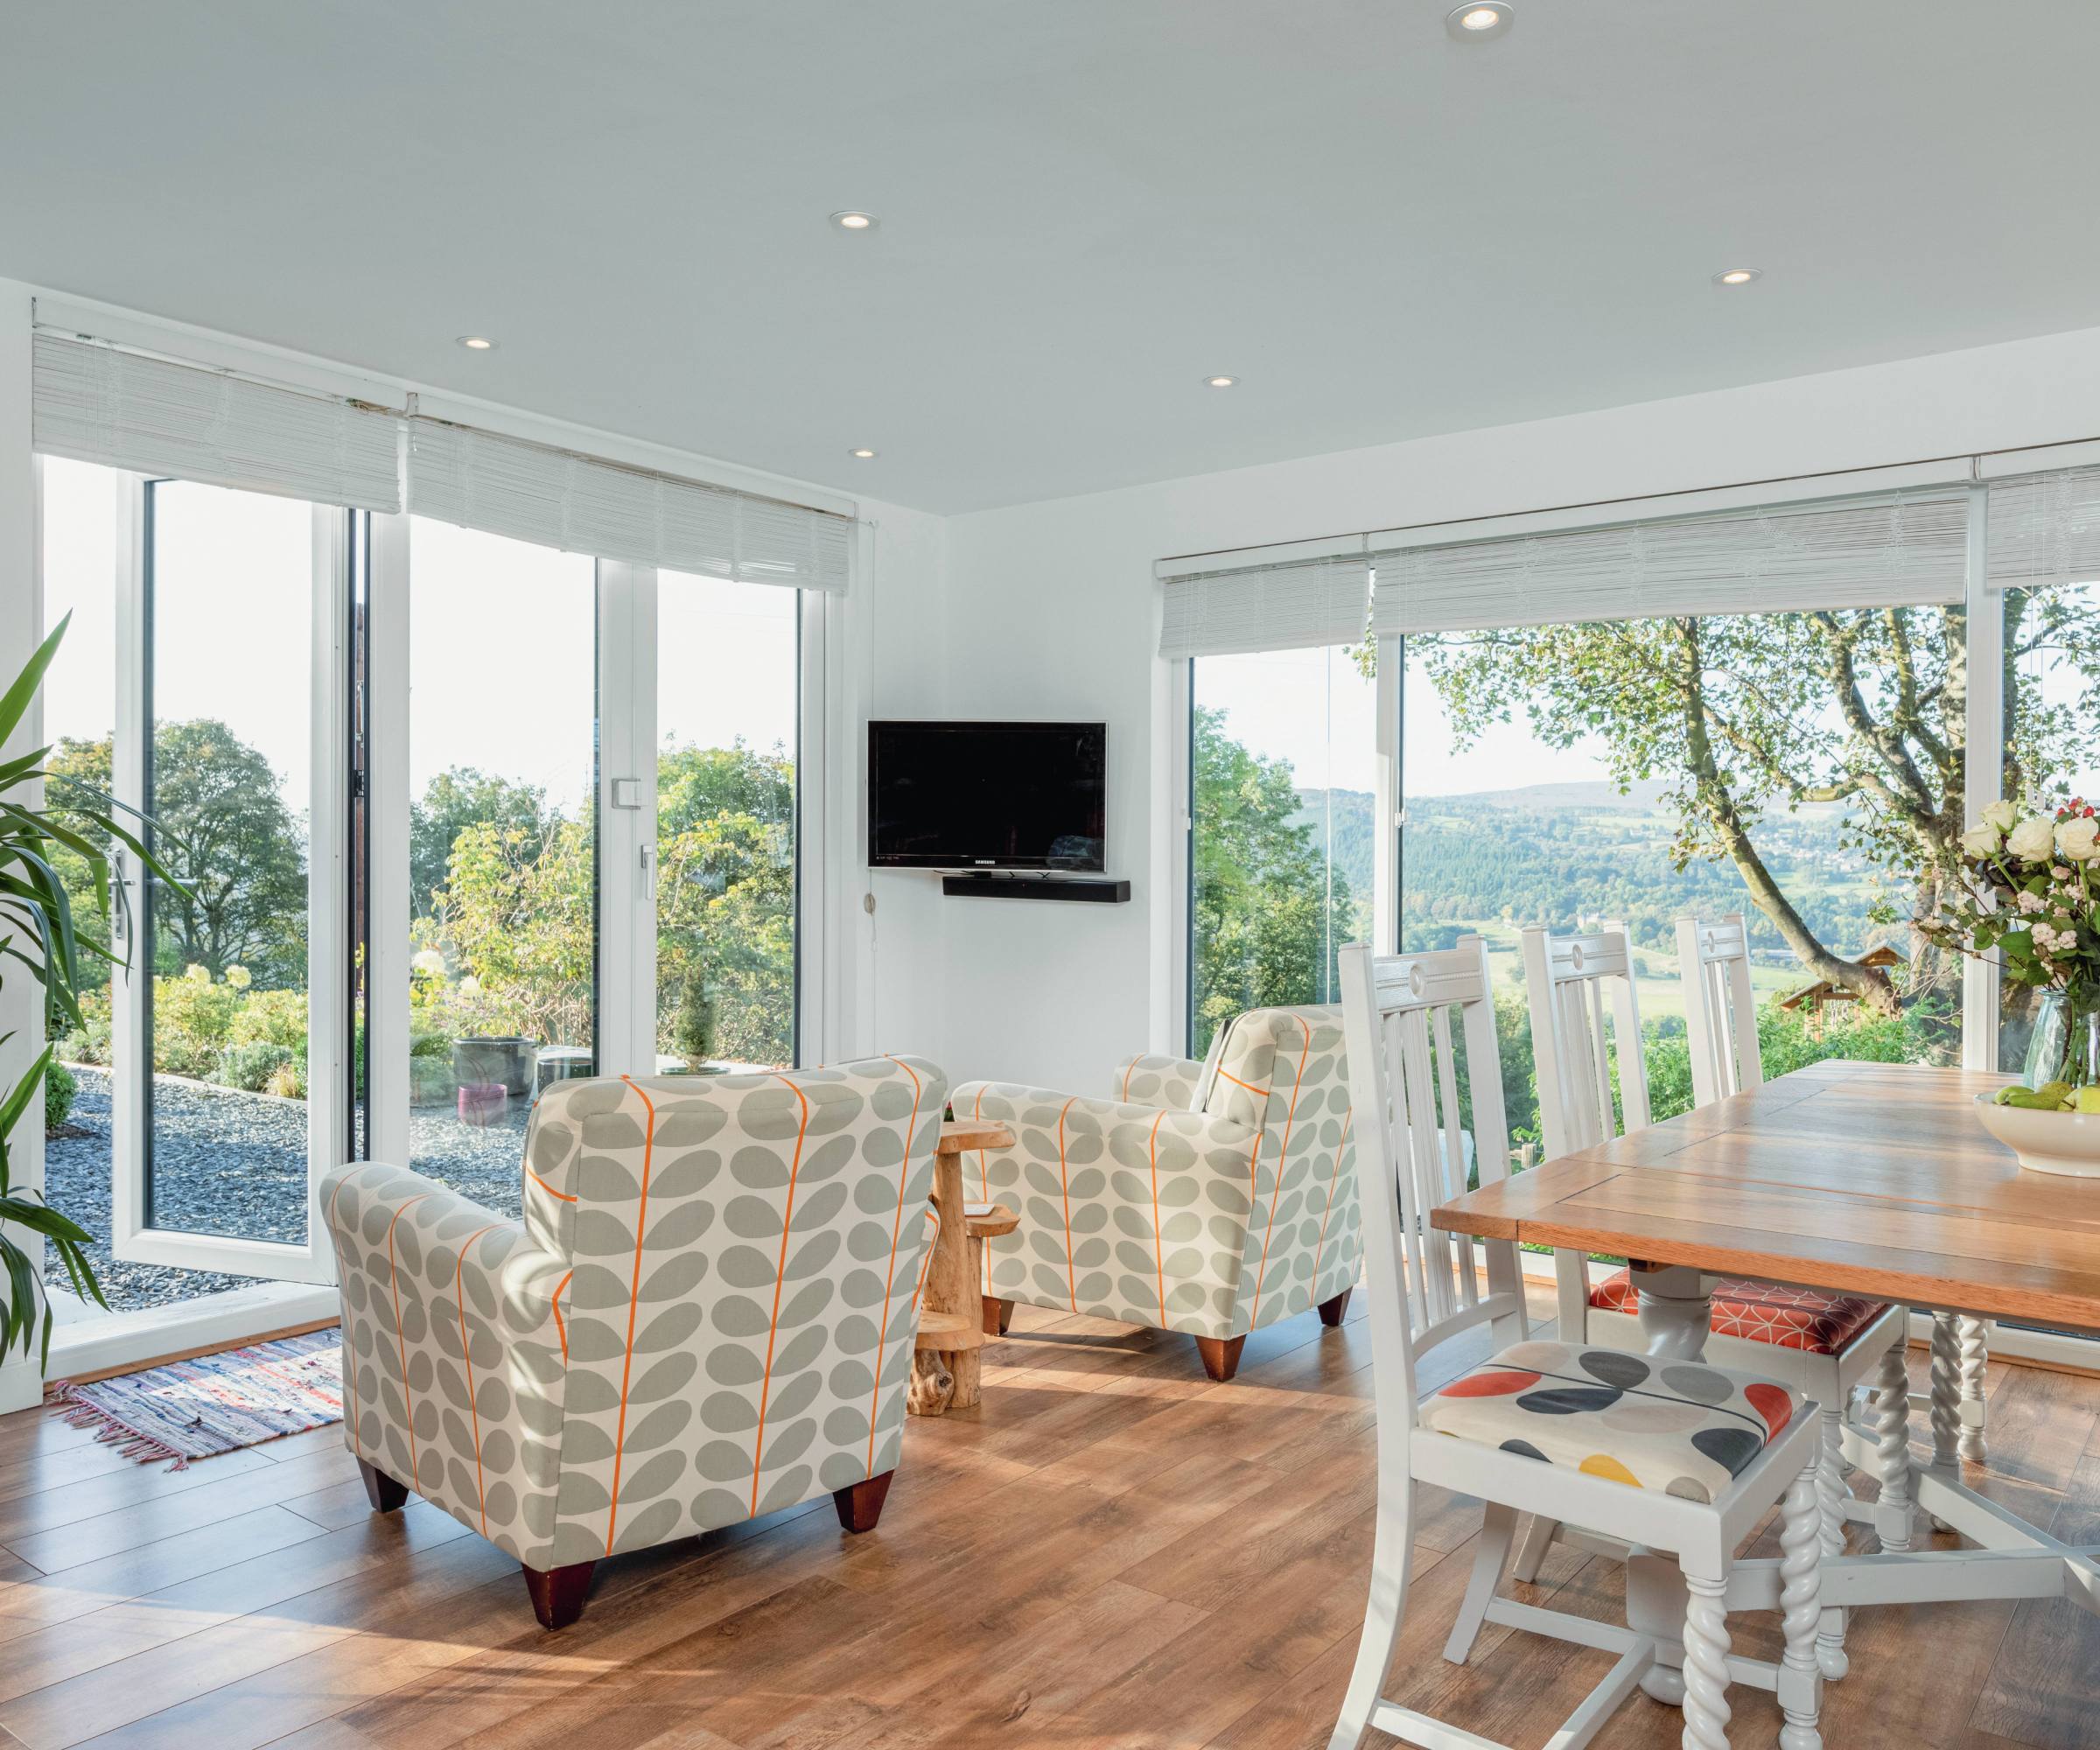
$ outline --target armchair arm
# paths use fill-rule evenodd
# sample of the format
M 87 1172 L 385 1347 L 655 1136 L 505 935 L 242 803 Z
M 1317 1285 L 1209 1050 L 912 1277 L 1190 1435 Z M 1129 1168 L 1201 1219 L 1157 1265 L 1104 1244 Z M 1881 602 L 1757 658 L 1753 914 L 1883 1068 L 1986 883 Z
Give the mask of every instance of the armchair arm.
M 1202 1061 L 1153 1054 L 1138 1054 L 1124 1059 L 1116 1066 L 1112 1084 L 1116 1099 L 1155 1110 L 1189 1110 L 1205 1067 Z
M 986 1243 L 991 1295 L 1203 1335 L 1230 1335 L 1242 1275 L 1255 1129 L 1205 1114 L 1124 1102 L 1092 1100 L 1018 1085 L 972 1082 L 956 1088 L 955 1107 L 1006 1124 L 1017 1137 L 1012 1149 L 987 1151 L 966 1162 L 965 1183 L 973 1194 L 1009 1204 L 1021 1219 L 1014 1234 Z
M 319 1199 L 336 1254 L 344 1333 L 344 1404 L 346 1442 L 359 1457 L 429 1499 L 530 1565 L 545 1566 L 554 1526 L 568 1342 L 558 1301 L 568 1284 L 568 1261 L 531 1242 L 523 1227 L 414 1172 L 381 1163 L 340 1167 L 324 1178 Z

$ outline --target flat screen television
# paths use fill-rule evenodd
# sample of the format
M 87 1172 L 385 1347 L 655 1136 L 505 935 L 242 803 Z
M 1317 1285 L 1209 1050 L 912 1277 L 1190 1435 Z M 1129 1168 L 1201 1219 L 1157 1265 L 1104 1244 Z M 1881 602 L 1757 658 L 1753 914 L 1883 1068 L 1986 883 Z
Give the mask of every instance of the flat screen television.
M 870 864 L 876 866 L 959 870 L 984 869 L 1102 872 L 1105 864 L 1106 724 L 1097 723 L 910 721 L 878 720 L 869 724 Z

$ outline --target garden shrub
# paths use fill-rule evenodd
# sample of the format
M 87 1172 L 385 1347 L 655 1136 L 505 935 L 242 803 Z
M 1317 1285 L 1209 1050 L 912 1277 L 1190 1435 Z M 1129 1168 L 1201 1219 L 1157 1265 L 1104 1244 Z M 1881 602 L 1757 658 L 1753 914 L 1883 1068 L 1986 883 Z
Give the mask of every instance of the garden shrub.
M 44 1088 L 46 1127 L 48 1131 L 56 1130 L 66 1123 L 76 1098 L 78 1088 L 77 1080 L 62 1063 L 53 1061 L 46 1068 Z
M 307 993 L 295 989 L 246 991 L 229 1025 L 228 1043 L 236 1046 L 266 1042 L 300 1054 L 305 1047 L 308 1019 Z
M 289 1047 L 267 1040 L 257 1040 L 226 1046 L 220 1054 L 216 1079 L 224 1085 L 249 1092 L 261 1092 L 268 1088 L 279 1072 L 293 1066 L 293 1055 Z

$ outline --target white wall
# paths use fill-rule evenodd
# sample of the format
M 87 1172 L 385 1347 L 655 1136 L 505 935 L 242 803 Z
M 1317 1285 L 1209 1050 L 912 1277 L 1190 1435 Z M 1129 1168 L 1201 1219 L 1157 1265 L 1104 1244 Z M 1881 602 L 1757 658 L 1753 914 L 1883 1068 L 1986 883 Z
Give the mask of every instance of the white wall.
M 886 1012 L 886 1048 L 928 1051 L 958 1079 L 988 1074 L 1092 1092 L 1124 1050 L 1180 1047 L 1181 1027 L 1170 1003 L 1166 824 L 1179 799 L 1167 795 L 1166 671 L 1153 658 L 1157 606 L 1150 565 L 1161 556 L 1929 458 L 2100 436 L 2100 328 L 1980 349 L 971 514 L 948 523 L 945 566 L 928 569 L 923 595 L 895 578 L 885 592 L 883 649 L 892 654 L 938 639 L 944 679 L 936 695 L 876 684 L 926 715 L 1100 717 L 1110 724 L 1110 873 L 1133 880 L 1134 903 L 1116 908 L 940 898 L 932 877 L 882 878 L 882 960 L 892 979 L 909 962 L 913 1000 Z
M 18 283 L 0 279 L 0 691 L 4 690 L 41 638 L 41 612 L 37 589 L 34 470 L 30 445 L 30 290 Z M 11 963 L 0 987 L 0 1033 L 16 1036 L 0 1049 L 0 1089 L 12 1087 L 42 1047 L 42 1014 L 38 986 L 17 963 Z M 41 1188 L 43 1181 L 42 1106 L 37 1101 L 10 1139 L 13 1188 Z M 39 1370 L 17 1351 L 0 1368 L 0 1412 L 34 1404 L 41 1395 Z M 16 736 L 0 752 L 14 755 L 37 747 L 39 715 L 33 706 Z

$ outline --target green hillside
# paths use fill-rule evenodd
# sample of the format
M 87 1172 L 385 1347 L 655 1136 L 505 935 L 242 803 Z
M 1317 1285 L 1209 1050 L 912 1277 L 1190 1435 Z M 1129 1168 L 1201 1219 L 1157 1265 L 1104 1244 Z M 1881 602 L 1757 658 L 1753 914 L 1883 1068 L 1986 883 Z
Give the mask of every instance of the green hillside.
M 1760 989 L 1786 989 L 1802 982 L 1797 962 L 1768 920 L 1755 909 L 1732 866 L 1702 861 L 1675 870 L 1670 850 L 1676 822 L 1655 784 L 1623 796 L 1605 782 L 1559 784 L 1416 799 L 1408 805 L 1401 875 L 1404 938 L 1409 948 L 1443 946 L 1466 931 L 1480 930 L 1498 944 L 1498 976 L 1511 976 L 1516 929 L 1537 922 L 1563 933 L 1609 918 L 1624 921 L 1650 976 L 1675 980 L 1674 920 L 1689 909 L 1710 915 L 1740 910 L 1749 924 Z M 1875 876 L 1843 844 L 1837 809 L 1825 808 L 1776 818 L 1761 827 L 1757 839 L 1770 868 L 1821 941 L 1853 953 L 1892 931 L 1875 917 Z M 1299 790 L 1294 823 L 1305 826 L 1315 848 L 1327 846 L 1368 923 L 1375 845 L 1373 796 L 1359 790 Z

